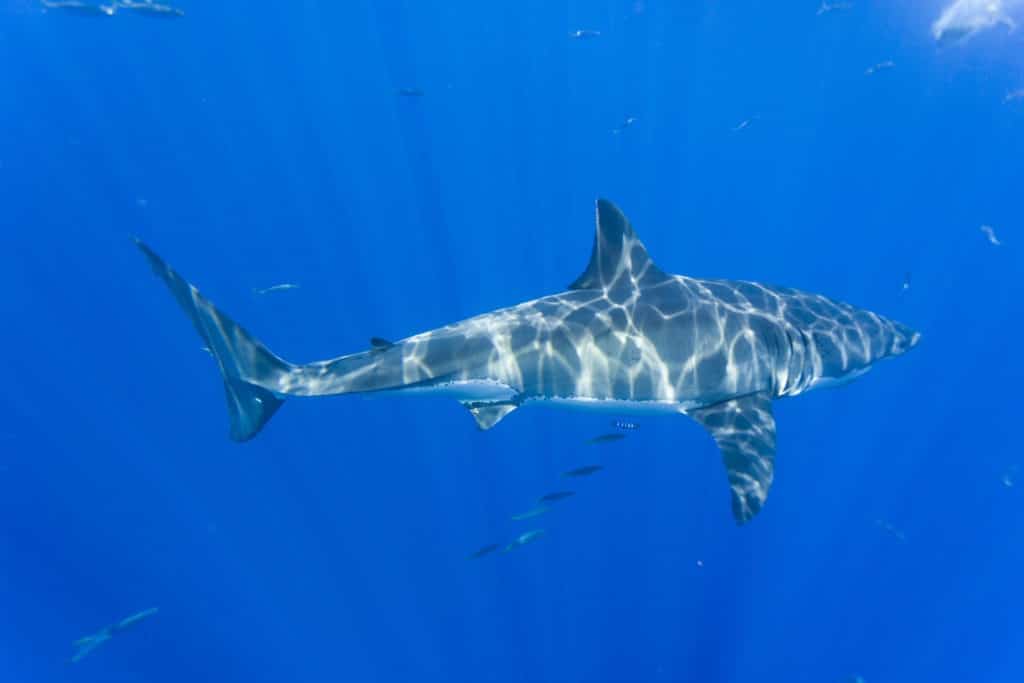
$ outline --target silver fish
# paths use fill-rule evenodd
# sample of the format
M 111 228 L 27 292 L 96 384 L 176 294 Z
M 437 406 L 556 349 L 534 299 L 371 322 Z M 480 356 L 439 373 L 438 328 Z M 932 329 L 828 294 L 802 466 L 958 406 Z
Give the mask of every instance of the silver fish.
M 587 465 L 567 471 L 562 475 L 565 477 L 577 477 L 588 476 L 604 469 L 601 465 Z
M 158 612 L 158 608 L 150 608 L 134 614 L 102 629 L 96 633 L 76 640 L 73 644 L 75 651 L 71 658 L 71 663 L 76 663 L 104 643 L 108 641 L 115 635 L 154 615 Z
M 516 548 L 532 542 L 542 537 L 545 533 L 544 529 L 539 529 L 526 532 L 517 537 L 504 548 L 502 552 L 508 552 Z
M 542 505 L 537 506 L 525 512 L 516 514 L 511 517 L 512 520 L 519 521 L 538 517 L 546 513 L 549 509 L 549 507 Z
M 299 284 L 287 283 L 283 283 L 264 288 L 254 288 L 253 292 L 258 295 L 262 295 L 270 293 L 280 292 L 292 290 L 299 288 Z
M 543 504 L 544 503 L 556 502 L 576 495 L 574 491 L 556 491 L 544 495 L 539 499 L 539 503 Z
M 896 64 L 891 60 L 886 60 L 873 65 L 865 70 L 865 75 L 870 76 L 880 71 L 893 68 Z

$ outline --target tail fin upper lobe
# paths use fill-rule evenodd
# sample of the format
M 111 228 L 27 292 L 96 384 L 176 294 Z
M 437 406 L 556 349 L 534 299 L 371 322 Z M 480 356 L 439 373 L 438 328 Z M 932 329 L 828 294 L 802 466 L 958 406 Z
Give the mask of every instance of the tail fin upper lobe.
M 136 244 L 148 259 L 156 274 L 164 281 L 203 339 L 217 362 L 223 379 L 231 425 L 230 436 L 233 441 L 246 441 L 255 436 L 283 403 L 270 388 L 279 386 L 281 378 L 288 375 L 293 369 L 292 365 L 277 357 L 243 328 L 215 307 L 146 245 L 137 239 Z

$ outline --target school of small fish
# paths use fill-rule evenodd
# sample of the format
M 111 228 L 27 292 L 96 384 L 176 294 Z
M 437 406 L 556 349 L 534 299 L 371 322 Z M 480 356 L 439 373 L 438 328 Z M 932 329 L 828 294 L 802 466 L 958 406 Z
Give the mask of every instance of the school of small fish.
M 510 519 L 514 521 L 524 521 L 537 518 L 549 512 L 552 508 L 553 504 L 575 496 L 575 490 L 553 490 L 540 496 L 532 507 L 527 510 L 511 515 Z M 542 528 L 521 534 L 503 547 L 499 544 L 487 544 L 468 555 L 468 559 L 478 559 L 492 554 L 499 550 L 504 553 L 540 538 L 545 532 Z M 620 431 L 607 433 L 588 439 L 585 443 L 589 445 L 610 443 L 620 441 L 627 436 L 623 432 L 637 431 L 640 425 L 636 422 L 624 420 L 614 420 L 611 426 Z M 592 464 L 577 467 L 563 472 L 561 476 L 565 478 L 580 478 L 590 476 L 605 469 L 600 465 Z

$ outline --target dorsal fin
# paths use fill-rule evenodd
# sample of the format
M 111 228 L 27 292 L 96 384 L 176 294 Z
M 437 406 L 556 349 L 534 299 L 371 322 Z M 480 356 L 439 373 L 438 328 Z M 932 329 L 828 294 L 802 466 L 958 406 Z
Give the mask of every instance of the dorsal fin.
M 625 215 L 610 200 L 598 199 L 596 210 L 596 233 L 591 258 L 587 268 L 579 278 L 570 285 L 568 289 L 611 289 L 618 286 L 638 287 L 655 285 L 670 278 L 653 263 Z

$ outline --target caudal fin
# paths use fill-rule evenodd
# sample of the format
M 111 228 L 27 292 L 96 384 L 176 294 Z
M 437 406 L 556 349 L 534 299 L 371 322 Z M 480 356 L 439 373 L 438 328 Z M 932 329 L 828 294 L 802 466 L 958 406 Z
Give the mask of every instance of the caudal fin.
M 198 290 L 167 265 L 156 253 L 136 238 L 136 244 L 148 259 L 155 273 L 162 279 L 190 319 L 218 364 L 224 383 L 231 427 L 230 439 L 241 442 L 253 438 L 283 403 L 270 388 L 280 386 L 281 380 L 293 370 L 293 366 L 278 357 L 200 294 Z

